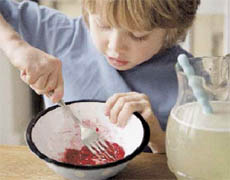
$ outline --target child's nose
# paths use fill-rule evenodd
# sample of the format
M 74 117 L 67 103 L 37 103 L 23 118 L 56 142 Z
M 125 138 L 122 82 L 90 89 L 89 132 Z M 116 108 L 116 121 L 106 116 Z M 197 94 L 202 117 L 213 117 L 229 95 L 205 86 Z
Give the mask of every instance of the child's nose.
M 121 32 L 118 30 L 114 30 L 109 39 L 108 46 L 109 49 L 118 52 L 127 50 L 128 47 L 127 44 L 125 36 L 125 33 Z

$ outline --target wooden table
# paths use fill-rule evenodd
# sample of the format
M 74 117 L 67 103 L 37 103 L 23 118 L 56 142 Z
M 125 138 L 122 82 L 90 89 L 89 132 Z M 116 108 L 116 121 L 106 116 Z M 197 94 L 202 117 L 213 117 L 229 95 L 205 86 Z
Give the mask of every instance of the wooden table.
M 45 163 L 38 158 L 32 153 L 30 151 L 27 146 L 12 146 L 0 145 L 0 180 L 63 180 L 65 179 L 56 174 L 50 169 L 48 167 Z M 146 180 L 144 179 L 161 180 L 176 180 L 175 176 L 170 172 L 167 166 L 166 159 L 166 155 L 156 155 L 149 153 L 142 153 L 132 160 L 125 169 L 121 172 L 115 177 L 110 179 L 117 180 L 126 180 L 139 179 Z

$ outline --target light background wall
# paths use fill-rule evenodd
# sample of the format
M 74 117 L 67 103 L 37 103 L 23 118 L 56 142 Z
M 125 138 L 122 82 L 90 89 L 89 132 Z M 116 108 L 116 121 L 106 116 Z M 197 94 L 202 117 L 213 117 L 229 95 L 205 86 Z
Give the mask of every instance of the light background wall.
M 225 17 L 225 13 L 227 2 L 227 0 L 201 0 L 201 4 L 198 11 L 198 15 L 195 22 L 191 32 L 192 36 L 191 47 L 190 51 L 195 55 L 198 56 L 202 56 L 204 55 L 209 56 L 213 55 L 216 56 L 220 55 L 224 55 L 224 39 Z
M 19 77 L 19 73 L 9 62 L 2 52 L 0 52 L 0 144 L 25 144 L 24 137 L 24 133 L 27 125 L 32 116 L 32 110 L 31 91 L 27 85 L 21 81 Z

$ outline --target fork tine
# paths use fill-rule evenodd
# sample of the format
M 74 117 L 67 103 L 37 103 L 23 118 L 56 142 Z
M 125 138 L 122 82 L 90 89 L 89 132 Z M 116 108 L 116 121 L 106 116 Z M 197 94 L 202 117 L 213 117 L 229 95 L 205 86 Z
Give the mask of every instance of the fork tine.
M 115 159 L 112 155 L 108 153 L 107 149 L 104 148 L 100 143 L 100 141 L 96 141 L 95 143 L 98 148 L 100 149 L 100 153 L 103 153 L 108 157 L 113 160 L 115 160 Z
M 98 154 L 99 153 L 101 152 L 101 151 L 98 146 L 94 143 L 92 143 L 91 142 L 90 147 L 96 150 Z
M 93 143 L 92 143 L 89 145 L 92 150 L 93 148 L 93 152 L 94 151 L 96 156 L 100 159 L 109 158 L 111 158 L 108 153 L 106 153 L 103 149 L 102 150 L 100 145 L 100 147 L 95 143 L 97 142 Z
M 95 143 L 91 143 L 90 145 L 91 149 L 95 149 L 97 157 L 101 158 L 99 159 L 110 158 L 110 155 L 109 157 L 108 152 L 107 154 L 105 150 L 104 152 L 102 148 L 101 150 L 101 146 L 99 147 L 96 143 L 95 141 Z
M 97 152 L 97 151 L 93 149 L 90 145 L 86 145 L 87 148 L 96 156 L 100 159 L 101 159 L 101 157 Z
M 97 153 L 90 145 L 86 145 L 86 146 L 95 156 Z
M 100 138 L 100 142 L 99 140 L 100 144 L 101 144 L 106 148 L 110 147 L 106 144 L 106 143 L 104 138 Z

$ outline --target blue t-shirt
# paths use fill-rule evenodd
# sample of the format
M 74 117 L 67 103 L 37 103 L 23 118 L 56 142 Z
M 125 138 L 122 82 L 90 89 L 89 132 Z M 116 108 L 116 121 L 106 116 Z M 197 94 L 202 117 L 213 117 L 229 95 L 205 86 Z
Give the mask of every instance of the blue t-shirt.
M 66 16 L 58 11 L 43 6 L 39 6 L 35 3 L 27 1 L 19 3 L 8 0 L 0 0 L 0 12 L 9 24 L 20 34 L 23 39 L 33 46 L 57 57 L 62 61 L 63 67 L 64 89 L 64 101 L 70 101 L 88 99 L 106 100 L 115 93 L 135 91 L 146 94 L 150 99 L 152 108 L 160 123 L 161 127 L 165 130 L 169 113 L 176 101 L 178 88 L 176 73 L 174 67 L 177 60 L 177 56 L 182 53 L 186 53 L 181 47 L 177 45 L 153 56 L 150 60 L 129 70 L 123 71 L 118 71 L 108 64 L 105 58 L 95 47 L 90 36 L 90 34 L 82 18 L 83 17 L 71 18 Z M 47 107 L 53 104 L 45 98 L 45 104 Z

